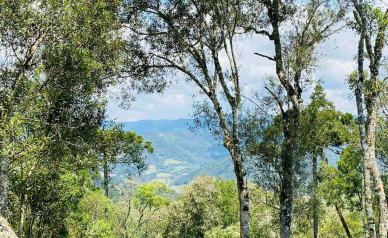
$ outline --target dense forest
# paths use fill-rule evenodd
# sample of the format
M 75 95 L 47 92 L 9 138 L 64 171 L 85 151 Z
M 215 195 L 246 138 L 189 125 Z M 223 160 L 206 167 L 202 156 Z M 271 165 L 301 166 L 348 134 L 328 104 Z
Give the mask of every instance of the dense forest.
M 290 237 L 355 237 L 386 238 L 388 234 L 388 210 L 385 190 L 388 186 L 388 114 L 387 83 L 388 5 L 384 1 L 362 0 L 310 0 L 302 1 L 268 0 L 0 0 L 0 237 L 205 237 L 209 238 Z M 129 131 L 122 123 L 109 119 L 107 104 L 113 101 L 127 111 L 142 98 L 138 95 L 162 94 L 182 82 L 191 85 L 194 104 L 191 114 L 193 121 L 179 141 L 171 133 L 155 146 L 132 127 Z M 330 51 L 340 52 L 344 50 L 327 44 L 335 35 L 350 31 L 357 44 L 351 57 L 355 70 L 344 77 L 356 113 L 337 110 L 335 102 L 328 99 L 323 78 L 316 77 L 316 71 L 324 67 L 324 62 Z M 260 90 L 247 91 L 245 78 L 240 59 L 248 54 L 272 64 L 265 76 L 254 79 L 262 85 Z M 262 37 L 253 44 L 270 46 L 266 53 L 240 49 L 255 36 Z M 184 159 L 174 157 L 184 147 L 218 150 L 213 153 L 184 154 Z M 194 160 L 199 156 L 198 163 L 206 164 L 213 159 L 223 158 L 201 173 Z M 216 170 L 218 174 L 227 174 L 232 166 L 233 179 L 210 176 L 205 172 Z M 149 165 L 147 158 L 155 154 L 166 156 L 164 161 Z M 114 180 L 113 171 L 119 166 L 124 167 L 122 180 Z M 151 176 L 156 165 L 163 168 L 156 178 Z M 176 184 L 167 183 L 161 178 L 175 176 Z M 327 151 L 337 155 L 336 161 L 329 162 Z M 199 134 L 204 142 L 196 143 L 194 133 Z M 147 182 L 141 180 L 142 176 L 149 178 Z M 216 143 L 225 149 L 220 151 Z

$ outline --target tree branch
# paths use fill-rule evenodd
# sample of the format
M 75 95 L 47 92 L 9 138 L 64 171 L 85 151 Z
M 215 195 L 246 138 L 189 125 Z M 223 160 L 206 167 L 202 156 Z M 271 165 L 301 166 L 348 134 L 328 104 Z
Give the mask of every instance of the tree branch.
M 282 103 L 276 94 L 270 90 L 266 85 L 265 88 L 272 96 L 277 102 L 281 111 L 282 115 L 286 114 L 285 113 L 283 108 L 283 104 Z
M 254 54 L 259 56 L 262 57 L 266 58 L 272 61 L 276 61 L 275 57 L 272 57 L 268 56 L 258 53 L 255 52 Z

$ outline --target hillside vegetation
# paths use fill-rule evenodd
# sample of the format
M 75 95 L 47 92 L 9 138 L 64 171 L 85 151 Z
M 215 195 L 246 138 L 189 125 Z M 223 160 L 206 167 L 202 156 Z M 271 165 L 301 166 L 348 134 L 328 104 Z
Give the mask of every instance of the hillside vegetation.
M 0 237 L 39 238 L 53 237 L 130 238 L 260 238 L 322 238 L 343 237 L 388 238 L 388 60 L 386 47 L 388 43 L 388 5 L 378 1 L 352 0 L 313 0 L 299 1 L 277 0 L 0 0 Z M 193 119 L 167 120 L 144 120 L 120 123 L 109 119 L 118 114 L 109 103 L 116 103 L 121 109 L 128 110 L 128 118 L 174 118 L 183 113 Z M 338 48 L 334 47 L 335 39 L 339 40 Z M 330 53 L 337 55 L 326 60 Z M 151 101 L 145 96 L 153 94 Z

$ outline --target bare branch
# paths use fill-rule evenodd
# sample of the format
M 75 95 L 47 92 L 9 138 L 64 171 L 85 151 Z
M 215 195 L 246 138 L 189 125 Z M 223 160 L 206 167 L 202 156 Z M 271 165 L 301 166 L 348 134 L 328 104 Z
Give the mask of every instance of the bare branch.
M 276 61 L 275 57 L 272 57 L 258 53 L 255 52 L 254 54 L 259 56 L 262 57 L 266 58 L 272 61 Z
M 281 101 L 275 93 L 270 90 L 266 85 L 265 88 L 272 96 L 277 102 L 281 111 L 282 115 L 286 114 L 285 113 L 283 107 L 283 105 Z

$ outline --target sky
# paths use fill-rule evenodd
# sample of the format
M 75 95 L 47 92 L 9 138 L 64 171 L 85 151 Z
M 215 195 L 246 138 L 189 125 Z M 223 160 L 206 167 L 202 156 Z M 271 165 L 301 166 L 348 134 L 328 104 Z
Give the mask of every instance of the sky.
M 357 68 L 355 57 L 357 50 L 358 37 L 352 31 L 344 31 L 333 36 L 323 45 L 321 49 L 325 56 L 320 63 L 320 67 L 316 71 L 314 75 L 315 79 L 320 79 L 324 81 L 323 86 L 325 90 L 327 98 L 333 102 L 337 110 L 356 114 L 356 107 L 355 100 L 350 91 L 345 81 L 346 76 Z M 141 120 L 149 120 L 189 118 L 193 110 L 193 94 L 197 95 L 199 91 L 195 85 L 185 82 L 184 77 L 181 78 L 177 77 L 176 82 L 162 94 L 143 95 L 139 95 L 130 109 L 121 109 L 115 101 L 111 99 L 109 101 L 107 111 L 109 119 L 121 122 L 125 122 Z M 250 97 L 254 91 L 261 92 L 263 85 L 263 80 L 266 76 L 275 74 L 275 63 L 253 54 L 256 52 L 270 56 L 274 55 L 274 48 L 272 43 L 267 38 L 257 35 L 253 35 L 238 43 L 236 48 L 239 55 L 240 74 L 242 90 L 242 95 Z M 225 65 L 228 64 L 226 56 L 221 56 L 221 64 Z M 307 100 L 311 93 L 311 89 L 304 94 L 303 98 Z

